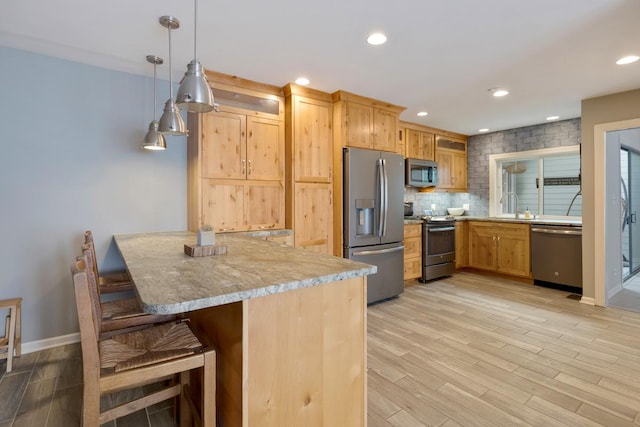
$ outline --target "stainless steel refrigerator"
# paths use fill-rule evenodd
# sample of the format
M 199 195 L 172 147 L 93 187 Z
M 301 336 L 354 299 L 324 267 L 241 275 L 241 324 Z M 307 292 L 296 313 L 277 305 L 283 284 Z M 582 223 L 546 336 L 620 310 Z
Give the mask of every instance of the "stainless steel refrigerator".
M 377 273 L 368 277 L 367 303 L 373 303 L 400 294 L 404 288 L 403 276 L 404 272 L 403 264 L 404 252 L 403 240 L 404 212 L 403 198 L 404 182 L 404 157 L 397 154 L 373 150 L 350 148 L 343 148 L 344 181 L 343 196 L 343 257 L 377 266 Z

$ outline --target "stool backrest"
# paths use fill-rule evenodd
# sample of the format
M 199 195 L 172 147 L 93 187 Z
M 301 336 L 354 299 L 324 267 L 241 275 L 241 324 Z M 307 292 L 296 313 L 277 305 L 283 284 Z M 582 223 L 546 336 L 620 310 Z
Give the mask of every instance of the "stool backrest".
M 98 347 L 99 327 L 99 319 L 94 311 L 91 295 L 91 287 L 86 260 L 83 256 L 78 258 L 71 268 L 80 332 L 81 344 L 83 360 L 83 371 L 85 384 L 92 384 L 91 387 L 99 387 L 100 367 L 100 359 Z
M 83 252 L 86 249 L 90 250 L 93 261 L 93 265 L 91 267 L 95 276 L 97 282 L 99 275 L 97 264 L 97 259 L 95 250 L 95 246 L 91 230 L 87 230 L 84 234 L 84 243 L 82 247 Z
M 78 257 L 76 265 L 81 261 L 88 285 L 89 302 L 89 306 L 92 311 L 94 318 L 94 325 L 98 335 L 99 336 L 102 331 L 101 325 L 102 311 L 98 286 L 98 279 L 94 272 L 95 261 L 93 257 L 93 252 L 89 249 L 83 249 L 83 255 Z

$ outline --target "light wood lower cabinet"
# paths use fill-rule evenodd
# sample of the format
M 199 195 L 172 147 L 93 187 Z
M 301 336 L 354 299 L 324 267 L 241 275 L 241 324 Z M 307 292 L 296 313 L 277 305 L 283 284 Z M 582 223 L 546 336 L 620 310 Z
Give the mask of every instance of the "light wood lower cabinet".
M 193 325 L 201 331 L 208 343 L 215 346 L 218 358 L 216 403 L 219 425 L 230 426 L 335 426 L 366 427 L 366 397 L 366 277 L 358 277 L 217 306 L 188 313 Z
M 284 190 L 282 184 L 276 181 L 250 181 L 228 180 L 202 179 L 202 223 L 211 225 L 215 231 L 220 232 L 251 230 L 263 230 L 284 228 L 284 215 L 283 208 Z
M 404 253 L 404 281 L 421 277 L 422 273 L 422 224 L 404 224 L 404 244 L 405 248 Z
M 295 246 L 305 249 L 327 254 L 332 254 L 333 239 L 332 241 L 333 233 L 332 215 L 333 211 L 332 185 L 319 183 L 294 183 L 294 189 L 295 193 L 294 222 L 295 226 L 294 235 Z
M 455 225 L 455 247 L 456 269 L 460 269 L 469 265 L 469 230 L 467 221 L 457 221 Z
M 469 265 L 475 268 L 503 273 L 510 275 L 529 278 L 531 274 L 530 267 L 530 227 L 526 224 L 510 224 L 490 222 L 482 222 L 470 221 L 469 226 L 469 241 L 470 245 L 469 256 Z

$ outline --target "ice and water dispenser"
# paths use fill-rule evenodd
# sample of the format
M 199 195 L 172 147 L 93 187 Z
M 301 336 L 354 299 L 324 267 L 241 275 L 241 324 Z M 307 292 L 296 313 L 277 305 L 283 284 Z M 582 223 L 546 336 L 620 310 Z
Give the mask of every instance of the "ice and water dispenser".
M 375 199 L 355 199 L 356 209 L 355 208 L 356 215 L 356 237 L 367 237 L 375 235 L 375 222 L 374 218 L 375 206 Z

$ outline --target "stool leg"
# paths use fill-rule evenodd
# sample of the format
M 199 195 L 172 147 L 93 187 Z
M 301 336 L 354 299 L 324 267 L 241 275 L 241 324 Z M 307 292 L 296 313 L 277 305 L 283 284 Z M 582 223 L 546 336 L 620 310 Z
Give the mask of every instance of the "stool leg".
M 12 361 L 14 353 L 15 328 L 16 316 L 16 306 L 10 306 L 10 318 L 9 323 L 10 321 L 8 341 L 7 368 L 6 372 L 8 373 L 12 371 Z
M 21 357 L 21 300 L 19 300 L 16 306 L 16 317 L 15 340 L 15 357 Z

